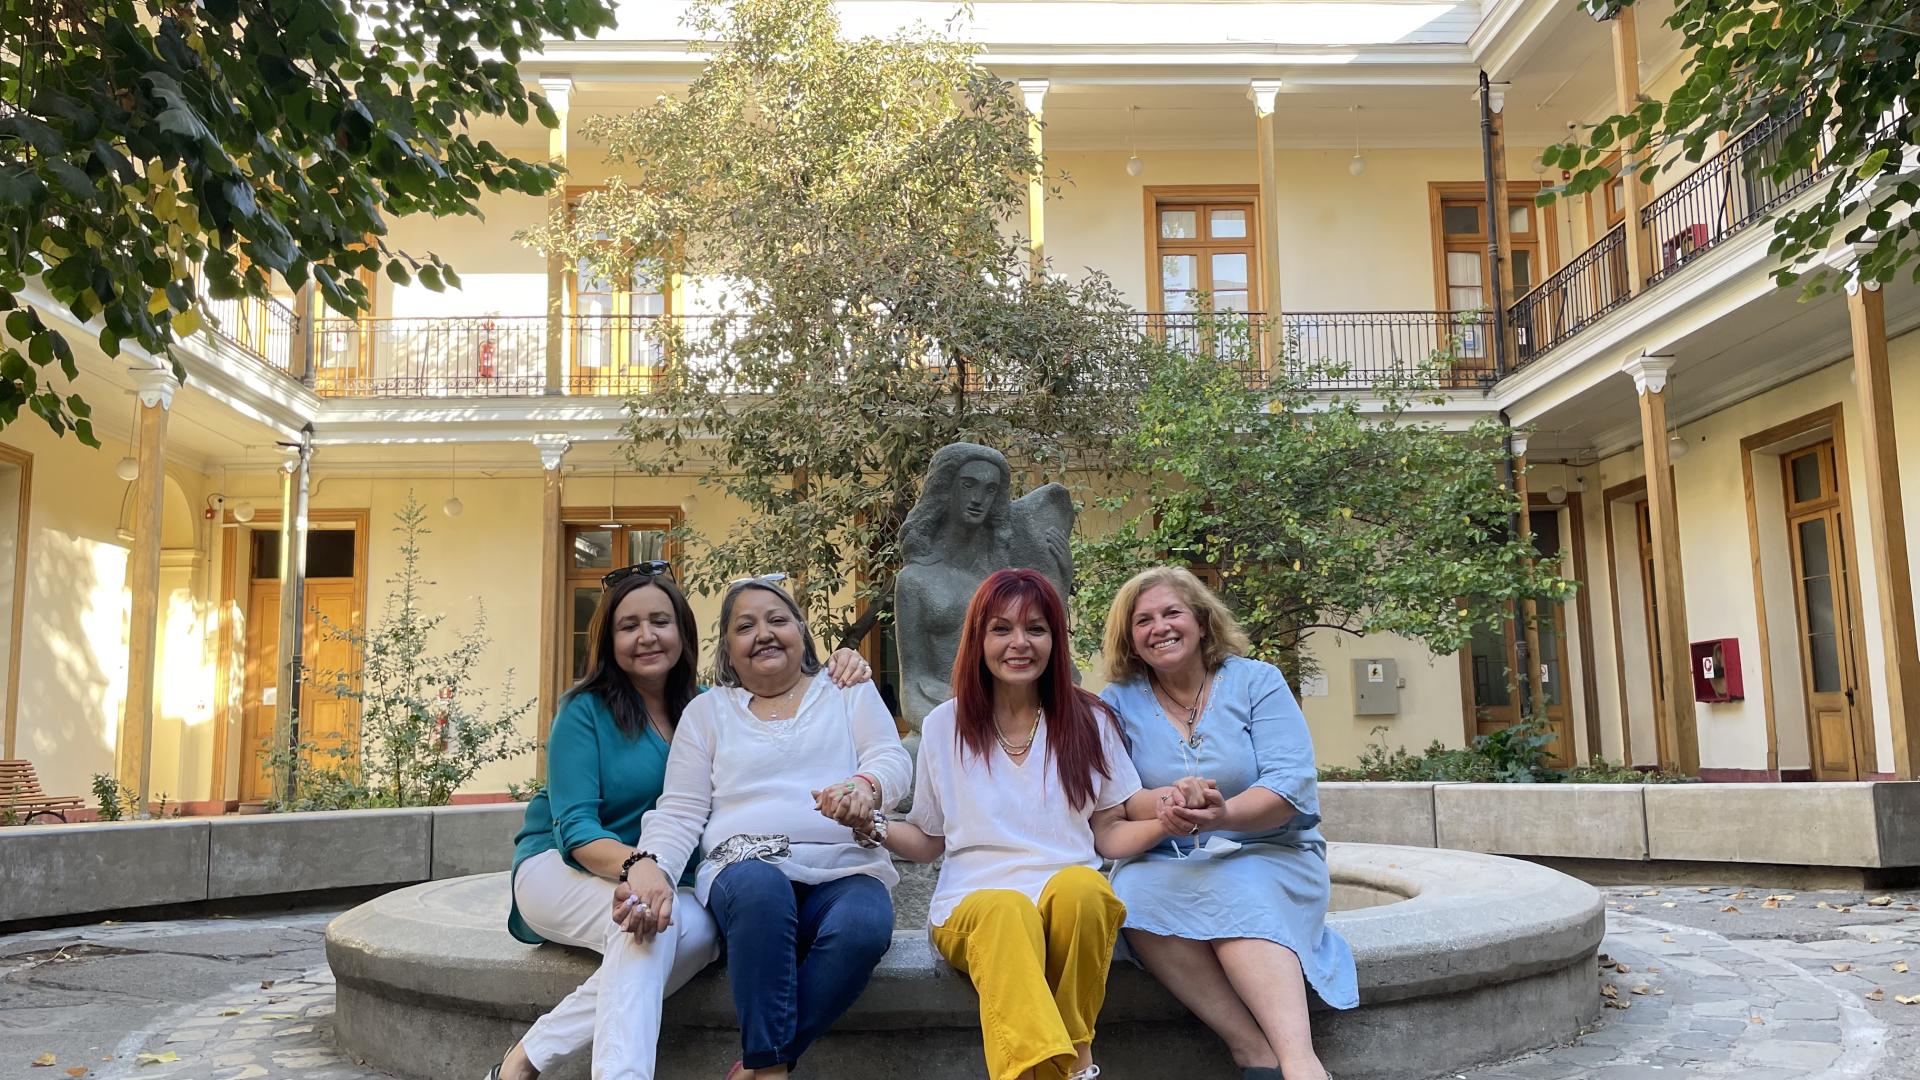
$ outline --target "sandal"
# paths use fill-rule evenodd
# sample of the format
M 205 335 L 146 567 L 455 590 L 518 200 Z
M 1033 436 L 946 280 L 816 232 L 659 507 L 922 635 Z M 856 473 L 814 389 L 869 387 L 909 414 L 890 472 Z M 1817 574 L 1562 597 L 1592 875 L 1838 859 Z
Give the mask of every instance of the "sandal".
M 1090 1065 L 1086 1068 L 1070 1074 L 1067 1080 L 1097 1080 L 1101 1073 L 1099 1065 Z
M 736 1061 L 730 1068 L 725 1077 L 725 1080 L 732 1080 L 744 1071 L 743 1061 Z

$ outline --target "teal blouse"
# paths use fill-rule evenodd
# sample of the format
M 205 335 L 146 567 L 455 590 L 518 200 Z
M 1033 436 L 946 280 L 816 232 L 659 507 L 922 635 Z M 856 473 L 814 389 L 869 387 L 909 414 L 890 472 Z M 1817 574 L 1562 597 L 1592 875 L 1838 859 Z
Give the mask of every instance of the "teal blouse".
M 553 722 L 548 742 L 547 786 L 528 802 L 522 828 L 515 838 L 514 874 L 523 861 L 543 851 L 557 849 L 568 866 L 585 871 L 570 852 L 598 838 L 612 838 L 631 848 L 638 843 L 643 815 L 653 808 L 662 790 L 669 745 L 650 727 L 636 739 L 621 733 L 607 705 L 595 693 L 570 694 Z M 510 909 L 508 928 L 516 940 L 538 945 L 544 940 L 527 925 L 515 905 Z

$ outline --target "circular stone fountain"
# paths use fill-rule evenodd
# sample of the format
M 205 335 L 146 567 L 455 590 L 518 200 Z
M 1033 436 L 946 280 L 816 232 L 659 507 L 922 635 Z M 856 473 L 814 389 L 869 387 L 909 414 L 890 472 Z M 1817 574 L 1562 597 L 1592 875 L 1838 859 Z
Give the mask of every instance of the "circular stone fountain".
M 1315 1041 L 1328 1068 L 1344 1080 L 1420 1080 L 1567 1038 L 1598 1015 L 1600 999 L 1593 959 L 1604 931 L 1603 903 L 1595 889 L 1553 870 L 1497 856 L 1422 848 L 1333 843 L 1330 850 L 1334 926 L 1347 938 L 1357 959 L 1361 1006 L 1347 1012 L 1319 1009 L 1314 1015 Z M 421 884 L 383 896 L 341 915 L 328 928 L 326 948 L 338 989 L 336 1032 L 343 1051 L 387 1071 L 418 1080 L 481 1077 L 526 1026 L 593 971 L 593 954 L 517 943 L 505 932 L 508 875 L 500 873 Z M 985 1074 L 972 985 L 933 953 L 924 930 L 928 869 L 902 867 L 909 874 L 896 894 L 902 928 L 861 1000 L 805 1058 L 809 1076 L 975 1078 Z M 1219 1042 L 1150 977 L 1129 963 L 1115 963 L 1095 1048 L 1105 1079 L 1133 1080 L 1238 1076 Z M 717 963 L 667 1003 L 658 1073 L 665 1080 L 719 1076 L 739 1054 L 735 1020 L 722 966 Z M 542 1080 L 578 1080 L 587 1076 L 585 1053 L 550 1070 Z

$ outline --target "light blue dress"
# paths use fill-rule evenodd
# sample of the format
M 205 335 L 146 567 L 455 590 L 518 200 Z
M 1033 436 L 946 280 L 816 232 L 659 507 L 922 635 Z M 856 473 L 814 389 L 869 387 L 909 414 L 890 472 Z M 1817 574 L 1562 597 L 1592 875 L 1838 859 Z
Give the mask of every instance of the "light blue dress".
M 1216 672 L 1210 698 L 1197 726 L 1201 744 L 1194 748 L 1167 718 L 1144 678 L 1108 686 L 1100 696 L 1121 716 L 1141 781 L 1147 788 L 1170 785 L 1186 775 L 1213 779 L 1228 799 L 1256 785 L 1275 791 L 1294 806 L 1297 813 L 1282 827 L 1260 833 L 1204 832 L 1193 838 L 1168 839 L 1146 854 L 1116 866 L 1111 885 L 1127 907 L 1126 928 L 1195 940 L 1258 938 L 1280 943 L 1299 956 L 1308 984 L 1327 1005 L 1344 1010 L 1358 1004 L 1354 961 L 1346 941 L 1325 926 L 1330 890 L 1325 841 L 1318 831 L 1317 771 L 1306 721 L 1281 672 L 1268 663 L 1232 656 Z M 1241 845 L 1223 855 L 1192 851 L 1215 837 Z

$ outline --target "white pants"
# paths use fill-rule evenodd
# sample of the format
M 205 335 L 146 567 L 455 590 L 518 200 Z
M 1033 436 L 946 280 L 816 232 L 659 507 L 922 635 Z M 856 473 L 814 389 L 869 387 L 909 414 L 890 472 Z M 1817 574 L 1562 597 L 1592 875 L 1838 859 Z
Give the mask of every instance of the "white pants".
M 515 900 L 526 923 L 548 941 L 593 949 L 604 957 L 598 970 L 527 1031 L 520 1042 L 535 1069 L 544 1072 L 558 1059 L 591 1043 L 593 1080 L 652 1080 L 664 997 L 676 991 L 718 956 L 718 935 L 712 918 L 687 887 L 677 890 L 670 928 L 645 943 L 621 929 L 611 919 L 614 883 L 569 867 L 555 849 L 528 858 L 517 870 L 513 884 Z

